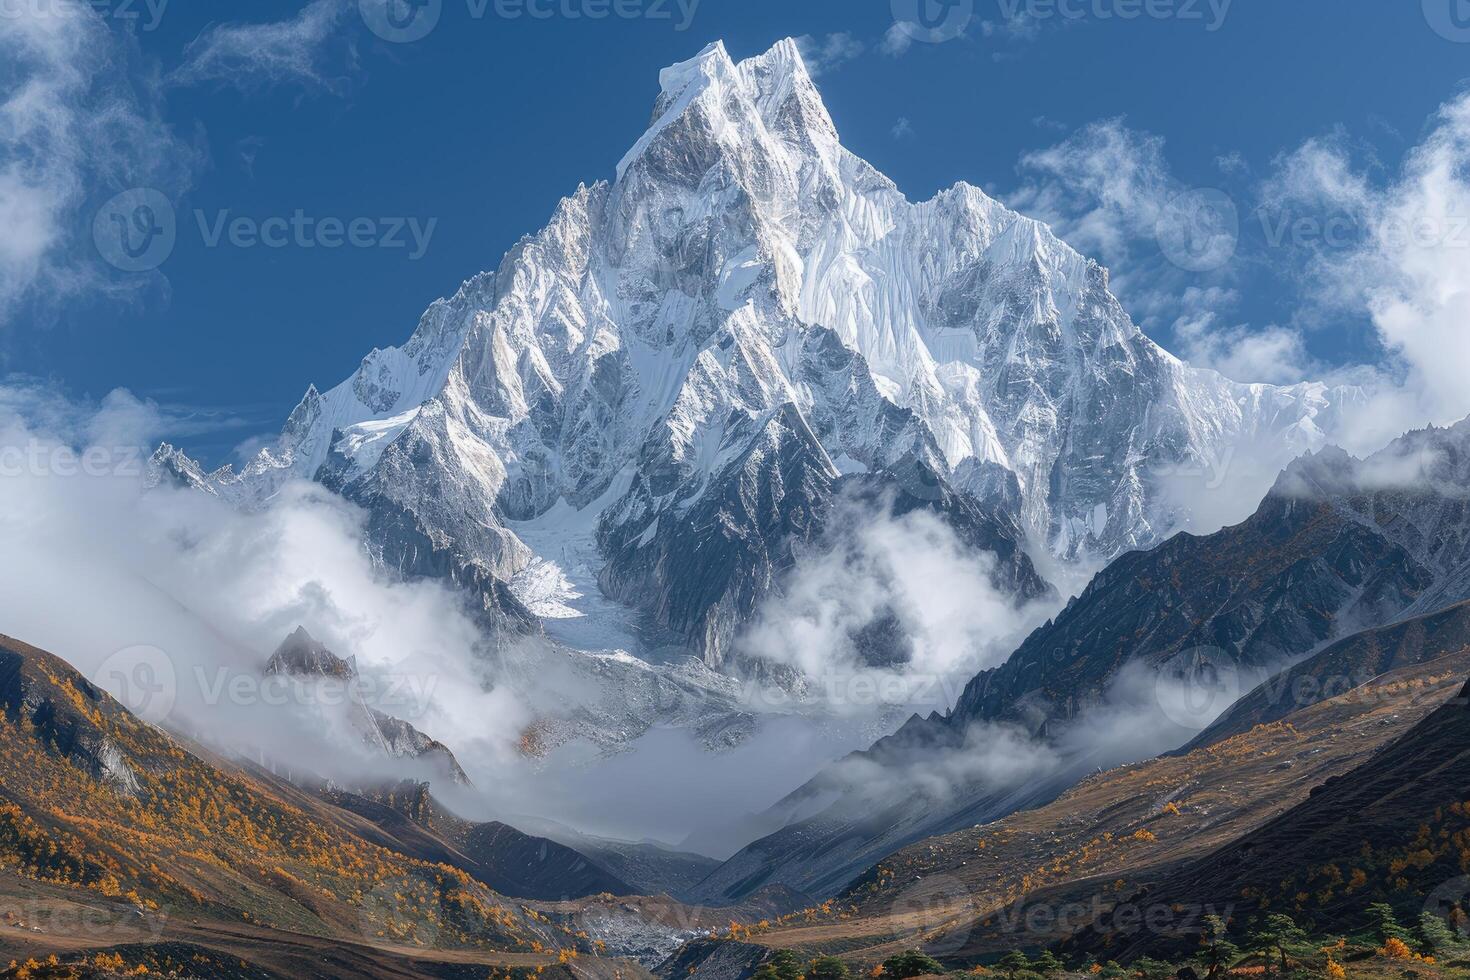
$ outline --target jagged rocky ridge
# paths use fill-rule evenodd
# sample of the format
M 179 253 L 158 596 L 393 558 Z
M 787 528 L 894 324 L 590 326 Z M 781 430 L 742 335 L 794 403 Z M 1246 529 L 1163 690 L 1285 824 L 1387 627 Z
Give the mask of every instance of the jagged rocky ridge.
M 842 474 L 887 474 L 912 461 L 989 512 L 997 540 L 1012 556 L 997 572 L 1033 591 L 1039 586 L 1024 549 L 1104 557 L 1151 544 L 1188 521 L 1187 509 L 1162 491 L 1159 473 L 1224 459 L 1241 446 L 1280 462 L 1320 444 L 1350 392 L 1309 384 L 1285 387 L 1237 384 L 1180 363 L 1141 334 L 1107 288 L 1107 272 L 1028 219 L 963 183 L 918 204 L 843 146 L 792 40 L 737 64 L 719 43 L 662 72 L 650 126 L 623 158 L 612 181 L 582 187 L 558 206 L 548 225 L 427 312 L 404 346 L 372 351 L 347 380 L 325 392 L 310 388 L 276 441 L 242 469 L 207 472 L 169 445 L 154 456 L 159 472 L 248 506 L 262 505 L 289 479 L 319 479 L 368 509 L 367 549 L 382 566 L 404 576 L 444 576 L 468 588 L 497 631 L 536 632 L 536 618 L 508 584 L 552 554 L 537 554 L 516 528 L 557 506 L 594 513 L 603 589 L 640 609 L 650 632 L 723 668 L 741 620 L 776 580 L 789 545 L 816 527 Z
M 468 785 L 469 779 L 448 747 L 421 732 L 408 722 L 388 714 L 367 703 L 359 687 L 359 676 L 354 658 L 340 658 L 310 635 L 304 627 L 299 627 L 284 640 L 265 665 L 264 674 L 268 677 L 289 678 L 304 684 L 332 684 L 338 689 L 329 697 L 302 697 L 302 702 L 320 704 L 323 711 L 341 716 L 332 719 L 357 735 L 368 749 L 386 758 L 422 760 L 456 784 Z
M 1032 633 L 1006 662 L 971 679 L 949 713 L 917 717 L 858 757 L 867 776 L 855 786 L 848 759 L 796 791 L 763 819 L 781 828 L 748 845 L 701 884 L 699 894 L 708 901 L 737 899 L 775 883 L 818 898 L 830 895 L 867 864 L 908 843 L 1049 801 L 1092 768 L 1124 760 L 1092 757 L 1016 785 L 979 782 L 948 786 L 936 798 L 907 774 L 973 751 L 969 737 L 984 726 L 1007 726 L 1049 743 L 1107 698 L 1126 667 L 1146 668 L 1145 676 L 1191 685 L 1196 696 L 1222 710 L 1262 679 L 1307 657 L 1297 675 L 1320 676 L 1392 668 L 1400 634 L 1415 639 L 1419 657 L 1439 650 L 1424 634 L 1460 621 L 1456 609 L 1428 617 L 1424 614 L 1470 598 L 1470 418 L 1453 426 L 1412 432 L 1363 460 L 1334 447 L 1306 455 L 1289 466 L 1250 519 L 1205 537 L 1181 533 L 1152 549 L 1123 555 L 1102 572 L 1057 617 Z M 1270 684 L 1294 682 L 1290 672 L 1247 697 L 1238 716 L 1227 714 L 1220 731 L 1228 735 L 1255 715 L 1271 719 Z M 1339 637 L 1403 621 L 1403 626 L 1330 645 Z

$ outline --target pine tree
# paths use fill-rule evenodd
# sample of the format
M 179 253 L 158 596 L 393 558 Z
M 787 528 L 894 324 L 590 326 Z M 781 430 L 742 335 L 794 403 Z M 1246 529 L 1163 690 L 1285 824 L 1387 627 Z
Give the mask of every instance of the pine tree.
M 1284 976 L 1290 970 L 1287 958 L 1288 950 L 1305 945 L 1308 941 L 1308 935 L 1286 914 L 1274 913 L 1267 916 L 1264 924 L 1257 931 L 1253 937 L 1255 948 L 1266 954 L 1266 965 L 1269 974 L 1273 954 L 1279 966 L 1279 973 Z
M 832 956 L 821 956 L 811 962 L 805 972 L 806 980 L 847 980 L 850 976 L 850 968 L 841 960 Z
M 1385 903 L 1375 903 L 1368 906 L 1366 910 L 1372 920 L 1380 942 L 1386 943 L 1390 939 L 1397 939 L 1407 944 L 1412 938 L 1408 930 L 1401 925 L 1393 908 Z
M 800 980 L 802 973 L 802 961 L 793 951 L 781 949 L 774 952 L 757 970 L 754 975 L 755 980 Z
M 1015 978 L 1031 970 L 1031 962 L 1024 952 L 1017 950 L 1013 950 L 1000 959 L 996 965 L 998 969 L 1005 971 L 1007 977 Z
M 1428 949 L 1438 956 L 1442 957 L 1463 955 L 1467 948 L 1466 939 L 1450 928 L 1441 917 L 1427 909 L 1420 914 L 1419 931 Z
M 1043 976 L 1055 976 L 1066 971 L 1065 964 L 1060 960 L 1048 949 L 1043 949 L 1032 962 L 1032 968 Z
M 908 950 L 884 961 L 883 966 L 884 974 L 893 980 L 902 980 L 927 974 L 941 974 L 946 971 L 942 964 L 918 950 Z
M 1239 948 L 1229 940 L 1226 925 L 1218 915 L 1208 915 L 1203 918 L 1205 927 L 1201 939 L 1203 948 L 1195 959 L 1206 971 L 1206 980 L 1217 980 L 1227 972 L 1239 954 Z

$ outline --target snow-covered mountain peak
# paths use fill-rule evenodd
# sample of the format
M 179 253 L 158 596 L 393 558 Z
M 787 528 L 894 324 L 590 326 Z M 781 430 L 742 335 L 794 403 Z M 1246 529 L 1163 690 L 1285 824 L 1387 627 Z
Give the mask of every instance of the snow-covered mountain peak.
M 1189 519 L 1188 506 L 1162 493 L 1157 473 L 1224 459 L 1241 444 L 1281 462 L 1320 444 L 1343 394 L 1320 386 L 1242 386 L 1178 362 L 1143 335 L 1109 291 L 1107 271 L 1058 239 L 1049 228 L 961 182 L 917 204 L 842 143 L 795 42 L 788 39 L 737 63 L 719 41 L 661 72 L 650 124 L 623 157 L 611 182 L 586 183 L 556 205 L 545 228 L 521 239 L 498 264 L 430 306 L 403 347 L 373 350 L 340 385 L 304 396 L 275 443 L 242 469 L 207 474 L 176 450 L 156 460 L 178 479 L 248 504 L 268 499 L 289 478 L 319 479 L 369 508 L 369 551 L 391 570 L 471 581 L 488 607 L 525 618 L 505 582 L 565 560 L 524 541 L 516 530 L 552 511 L 575 514 L 581 538 L 557 547 L 602 562 L 603 591 L 640 604 L 660 628 L 703 651 L 726 642 L 743 614 L 722 585 L 684 593 L 670 580 L 679 548 L 753 548 L 740 603 L 773 586 L 779 548 L 762 534 L 821 526 L 791 518 L 796 510 L 819 515 L 841 474 L 890 474 L 900 460 L 916 461 L 1024 531 L 1030 548 L 1069 559 L 1149 545 Z M 610 579 L 637 568 L 636 589 Z

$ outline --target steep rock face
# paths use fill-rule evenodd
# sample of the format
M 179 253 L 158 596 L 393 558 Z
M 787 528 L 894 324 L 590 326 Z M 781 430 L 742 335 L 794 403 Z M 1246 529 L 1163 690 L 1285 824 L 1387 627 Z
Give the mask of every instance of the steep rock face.
M 1159 491 L 1159 471 L 1217 461 L 1244 444 L 1280 462 L 1319 444 L 1349 392 L 1309 384 L 1285 388 L 1236 384 L 1179 363 L 1141 334 L 1108 291 L 1106 272 L 1030 221 L 963 183 L 923 203 L 910 203 L 885 176 L 845 149 L 793 42 L 737 63 L 719 43 L 663 71 L 650 125 L 620 163 L 614 181 L 581 188 L 559 204 L 548 225 L 426 312 L 406 345 L 370 352 L 352 376 L 325 393 L 310 388 L 275 443 L 242 468 L 207 472 L 170 446 L 155 456 L 161 473 L 249 506 L 268 500 L 287 479 L 321 479 L 369 509 L 368 551 L 397 573 L 445 575 L 470 585 L 489 621 L 523 632 L 530 618 L 501 585 L 539 559 L 506 524 L 534 518 L 555 505 L 600 509 L 606 586 L 711 663 L 725 662 L 729 634 L 785 556 L 773 533 L 803 534 L 833 473 L 878 472 L 911 454 L 956 488 L 1010 514 L 1029 545 L 1067 558 L 1145 548 L 1188 521 L 1188 510 Z M 732 574 L 683 587 L 666 558 L 680 523 L 716 543 L 740 542 Z
M 1333 638 L 1470 598 L 1470 509 L 1465 488 L 1470 480 L 1470 419 L 1451 427 L 1412 431 L 1366 459 L 1355 459 L 1334 446 L 1301 458 L 1286 469 L 1254 515 L 1242 523 L 1202 538 L 1182 533 L 1151 550 L 1123 556 L 1098 575 L 1055 621 L 1032 635 L 1002 667 L 981 674 L 967 686 L 947 722 L 961 727 L 976 720 L 1067 720 L 1101 694 L 1124 663 L 1137 662 L 1156 667 L 1193 650 L 1218 652 L 1243 670 L 1274 667 L 1303 657 Z
M 325 710 L 328 706 L 339 709 L 345 722 L 367 746 L 388 758 L 425 760 L 443 772 L 453 783 L 468 784 L 469 780 L 449 748 L 426 735 L 407 722 L 387 714 L 367 703 L 358 687 L 359 676 L 354 658 L 340 658 L 315 639 L 303 627 L 299 627 L 282 642 L 263 668 L 267 677 L 289 678 L 305 683 L 327 682 L 340 687 L 340 696 L 321 700 Z
M 1150 550 L 1125 554 L 1103 571 L 1052 621 L 1032 633 L 1004 664 L 972 678 L 949 713 L 912 718 L 898 732 L 808 782 L 767 815 L 780 829 L 746 847 L 700 885 L 706 900 L 736 899 L 758 884 L 780 883 L 820 898 L 844 884 L 859 862 L 923 837 L 950 831 L 1050 800 L 1103 760 L 1065 757 L 1053 772 L 1019 786 L 960 780 L 920 806 L 920 786 L 907 773 L 989 750 L 974 734 L 1022 731 L 1041 744 L 1054 744 L 1088 709 L 1103 706 L 1126 667 L 1188 684 L 1201 696 L 1237 697 L 1280 668 L 1303 661 L 1295 670 L 1268 680 L 1220 722 L 1224 735 L 1277 716 L 1276 685 L 1400 665 L 1394 650 L 1425 658 L 1462 644 L 1460 607 L 1409 621 L 1426 603 L 1470 600 L 1470 567 L 1463 552 L 1470 516 L 1464 504 L 1470 440 L 1470 421 L 1411 433 L 1361 461 L 1331 447 L 1293 462 L 1251 518 L 1206 537 L 1181 533 Z M 859 784 L 843 773 L 857 762 L 866 776 Z M 1340 636 L 1400 624 L 1329 644 Z
M 333 805 L 368 820 L 392 838 L 394 848 L 417 859 L 458 867 L 501 894 L 518 898 L 559 901 L 607 892 L 622 895 L 635 893 L 632 887 L 577 851 L 550 839 L 529 835 L 501 822 L 474 823 L 456 817 L 439 807 L 425 785 L 409 783 L 366 796 L 330 789 L 323 794 Z
M 1470 603 L 1462 602 L 1439 611 L 1348 636 L 1273 677 L 1246 694 L 1186 747 L 1209 746 L 1261 725 L 1278 721 L 1293 711 L 1356 688 L 1389 671 L 1470 651 Z
M 49 747 L 57 756 L 119 793 L 131 797 L 139 792 L 138 778 L 123 752 L 107 733 L 105 718 L 127 713 L 103 691 L 48 654 L 12 638 L 0 634 L 0 709 Z

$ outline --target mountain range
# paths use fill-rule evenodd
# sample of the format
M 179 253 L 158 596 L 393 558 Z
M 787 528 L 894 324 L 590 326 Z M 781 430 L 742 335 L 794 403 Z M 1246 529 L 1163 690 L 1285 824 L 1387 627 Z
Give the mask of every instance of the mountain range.
M 997 555 L 996 582 L 1024 600 L 1047 590 L 1031 556 L 1102 560 L 1155 543 L 1190 522 L 1189 502 L 1169 490 L 1171 480 L 1247 452 L 1272 468 L 1321 445 L 1360 392 L 1321 385 L 1242 385 L 1176 360 L 1140 332 L 1108 289 L 1108 272 L 1032 221 L 963 182 L 919 204 L 843 145 L 794 42 L 788 40 L 738 63 L 717 43 L 662 72 L 649 126 L 624 156 L 615 175 L 562 199 L 545 228 L 521 240 L 498 265 L 431 306 L 403 346 L 371 351 L 346 380 L 324 391 L 310 387 L 275 441 L 242 467 L 208 471 L 172 445 L 155 453 L 156 472 L 252 508 L 267 504 L 287 480 L 317 480 L 365 507 L 365 546 L 379 566 L 397 576 L 445 578 L 472 594 L 488 628 L 513 639 L 543 631 L 577 649 L 619 648 L 651 660 L 692 654 L 722 673 L 741 673 L 760 655 L 736 649 L 740 630 L 824 526 L 824 518 L 855 475 L 925 500 L 964 498 L 976 543 Z M 628 610 L 630 621 L 595 607 L 606 598 Z
M 608 180 L 582 186 L 556 205 L 548 224 L 427 311 L 402 346 L 372 350 L 340 384 L 308 390 L 272 443 L 240 467 L 208 468 L 172 444 L 155 451 L 149 474 L 250 510 L 271 507 L 291 481 L 314 481 L 362 508 L 362 548 L 386 578 L 440 582 L 461 594 L 483 631 L 486 674 L 524 696 L 536 716 L 517 749 L 552 766 L 569 744 L 615 757 L 657 728 L 686 732 L 712 754 L 738 747 L 769 720 L 751 685 L 778 687 L 821 724 L 840 720 L 799 667 L 763 648 L 753 626 L 818 562 L 843 562 L 864 527 L 924 517 L 981 564 L 986 586 L 1035 627 L 1003 658 L 969 670 L 948 710 L 910 716 L 903 702 L 873 712 L 863 750 L 835 762 L 775 804 L 708 833 L 745 844 L 724 862 L 651 844 L 604 840 L 537 818 L 475 822 L 449 810 L 424 783 L 345 786 L 212 755 L 143 724 L 48 654 L 4 640 L 0 684 L 13 736 L 0 813 L 0 857 L 49 888 L 82 885 L 265 930 L 331 939 L 365 914 L 370 934 L 333 969 L 379 968 L 404 947 L 451 948 L 468 963 L 540 970 L 612 951 L 606 970 L 636 974 L 660 960 L 677 974 L 746 977 L 778 942 L 863 959 L 917 945 L 969 966 L 1003 947 L 973 899 L 945 903 L 943 928 L 906 933 L 894 870 L 977 887 L 971 859 L 1006 883 L 1006 900 L 1073 884 L 1037 869 L 1050 819 L 1091 870 L 1192 902 L 1248 890 L 1268 908 L 1286 893 L 1248 869 L 1255 854 L 1300 848 L 1289 882 L 1304 889 L 1352 834 L 1397 847 L 1428 806 L 1394 804 L 1412 759 L 1461 750 L 1463 717 L 1437 705 L 1464 672 L 1470 576 L 1470 422 L 1412 432 L 1361 460 L 1331 444 L 1366 394 L 1353 387 L 1245 384 L 1181 362 L 1145 336 L 1109 289 L 1109 271 L 974 186 L 961 183 L 919 203 L 845 147 L 793 40 L 738 62 L 718 43 L 661 72 L 649 123 Z M 429 762 L 447 786 L 475 790 L 452 746 L 355 699 L 323 724 L 386 757 Z M 300 629 L 264 665 L 265 674 L 307 683 L 356 680 L 357 668 Z M 1196 516 L 1231 463 L 1280 474 L 1242 522 L 1216 530 Z M 1140 811 L 1133 796 L 1175 780 L 1212 804 L 1188 812 L 1198 840 L 1174 854 L 1151 848 L 1163 809 Z M 866 667 L 902 670 L 919 642 L 883 604 L 845 638 Z M 1435 810 L 1450 806 L 1454 761 L 1419 780 Z M 1128 831 L 1139 852 L 1097 861 L 1096 839 Z M 1088 954 L 1116 940 L 1096 932 L 1043 937 Z M 1253 814 L 1225 787 L 1249 779 L 1274 812 Z M 1351 699 L 1387 683 L 1393 712 Z M 130 821 L 159 824 L 132 853 Z M 1329 805 L 1359 808 L 1362 819 L 1334 824 Z M 977 828 L 997 863 L 974 859 Z M 357 911 L 386 888 L 387 912 Z M 1068 580 L 1102 568 L 1069 600 Z M 192 955 L 218 957 L 231 946 L 203 943 Z M 1296 751 L 1300 734 L 1335 743 Z M 1425 866 L 1444 871 L 1448 844 Z

